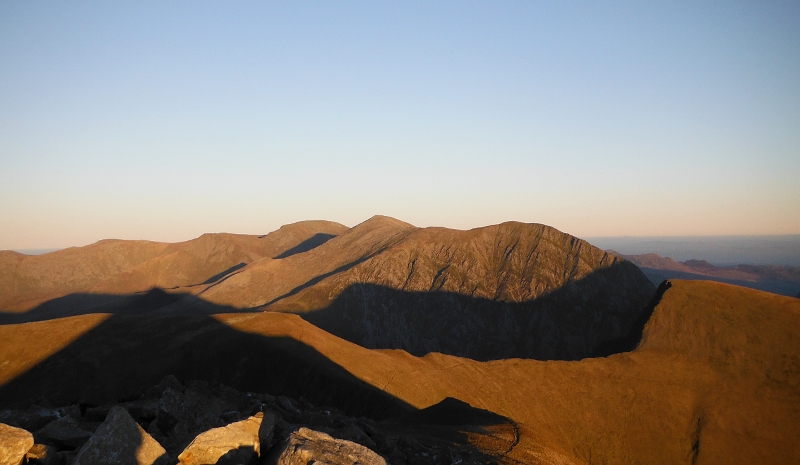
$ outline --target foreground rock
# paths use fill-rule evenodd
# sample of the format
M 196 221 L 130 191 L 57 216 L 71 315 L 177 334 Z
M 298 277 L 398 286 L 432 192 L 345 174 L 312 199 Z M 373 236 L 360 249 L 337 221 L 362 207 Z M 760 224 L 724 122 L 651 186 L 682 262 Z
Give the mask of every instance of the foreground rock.
M 174 376 L 166 376 L 159 385 L 143 390 L 137 399 L 102 405 L 70 405 L 48 408 L 36 406 L 4 411 L 4 415 L 35 426 L 52 417 L 51 412 L 60 417 L 34 432 L 32 439 L 17 451 L 11 463 L 15 465 L 131 464 L 162 465 L 167 463 L 189 465 L 245 465 L 287 463 L 368 464 L 421 465 L 481 464 L 497 462 L 494 457 L 459 439 L 464 431 L 482 435 L 486 424 L 498 424 L 500 418 L 472 418 L 480 412 L 465 403 L 446 400 L 440 406 L 381 421 L 350 415 L 334 407 L 317 407 L 302 397 L 275 396 L 265 393 L 241 392 L 222 384 L 213 385 L 201 380 L 178 381 Z M 26 431 L 8 426 L 9 430 L 30 437 Z M 492 443 L 503 442 L 501 437 L 490 433 Z M 444 427 L 437 426 L 441 417 L 449 420 Z
M 44 444 L 34 444 L 34 446 L 30 449 L 26 455 L 26 463 L 29 465 L 60 465 L 63 457 L 59 456 L 55 448 Z
M 0 424 L 0 465 L 17 465 L 22 464 L 25 456 L 34 444 L 33 435 L 28 431 L 1 423 Z
M 34 434 L 37 443 L 57 446 L 62 449 L 74 450 L 84 445 L 91 437 L 92 433 L 79 428 L 78 423 L 72 417 L 66 416 L 52 422 Z
M 123 407 L 115 407 L 110 410 L 105 421 L 78 453 L 73 463 L 75 465 L 167 465 L 170 461 L 165 449 L 137 424 Z
M 242 464 L 253 463 L 262 455 L 262 451 L 270 448 L 272 444 L 273 432 L 276 418 L 274 414 L 260 412 L 248 419 L 232 423 L 227 426 L 209 430 L 196 437 L 192 442 L 178 457 L 180 464 L 194 465 L 219 464 Z
M 291 434 L 275 463 L 277 465 L 304 465 L 318 463 L 333 465 L 350 465 L 354 464 L 369 465 L 387 465 L 386 461 L 380 456 L 366 447 L 353 442 L 334 438 L 327 434 L 301 427 L 299 430 Z
M 2 423 L 24 429 L 28 431 L 36 431 L 59 418 L 59 414 L 56 410 L 48 409 L 37 405 L 33 405 L 23 410 L 4 410 L 0 411 L 0 423 Z

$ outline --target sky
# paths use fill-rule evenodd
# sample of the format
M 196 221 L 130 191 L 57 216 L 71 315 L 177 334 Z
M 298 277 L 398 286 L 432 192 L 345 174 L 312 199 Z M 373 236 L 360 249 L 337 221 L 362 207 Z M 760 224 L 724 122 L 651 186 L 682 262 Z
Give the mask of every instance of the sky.
M 84 245 L 106 238 L 182 241 L 209 232 L 263 234 L 290 222 L 322 218 L 353 226 L 378 213 L 418 225 L 466 229 L 513 220 L 548 224 L 578 237 L 800 234 L 800 3 L 795 1 L 579 2 L 187 2 L 57 2 L 0 0 L 0 249 L 53 248 Z

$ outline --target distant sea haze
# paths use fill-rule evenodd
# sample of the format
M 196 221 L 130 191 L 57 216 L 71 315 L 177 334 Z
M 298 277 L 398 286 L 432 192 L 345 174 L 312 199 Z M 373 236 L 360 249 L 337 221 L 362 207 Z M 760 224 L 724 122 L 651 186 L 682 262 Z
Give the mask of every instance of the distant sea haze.
M 60 250 L 62 250 L 63 249 L 55 248 L 48 248 L 44 249 L 18 249 L 14 251 L 28 255 L 40 255 Z
M 660 237 L 656 236 L 642 237 L 631 236 L 613 237 L 588 237 L 584 239 L 601 249 L 612 249 L 624 255 L 633 255 L 653 253 L 679 261 L 694 259 L 707 261 L 718 266 L 726 266 L 742 264 L 800 266 L 800 234 L 794 235 L 734 236 L 672 236 Z

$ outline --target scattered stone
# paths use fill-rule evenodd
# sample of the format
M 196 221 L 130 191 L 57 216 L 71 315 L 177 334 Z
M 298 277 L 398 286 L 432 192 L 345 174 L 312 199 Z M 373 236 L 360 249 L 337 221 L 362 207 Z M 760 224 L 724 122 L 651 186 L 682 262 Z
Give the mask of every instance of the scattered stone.
M 83 419 L 90 421 L 97 421 L 104 422 L 112 406 L 108 405 L 103 406 L 95 407 L 87 407 L 84 412 Z
M 33 446 L 26 455 L 26 463 L 29 465 L 60 465 L 62 462 L 62 456 L 58 454 L 57 450 L 53 447 L 42 444 L 34 444 Z
M 159 401 L 154 399 L 141 399 L 120 405 L 125 408 L 132 417 L 138 422 L 146 422 L 153 421 L 157 415 L 159 407 Z
M 291 434 L 274 465 L 306 465 L 314 463 L 322 463 L 328 465 L 352 465 L 357 463 L 361 465 L 386 465 L 387 463 L 381 456 L 366 447 L 351 441 L 336 439 L 327 434 L 303 427 Z
M 349 424 L 343 428 L 336 430 L 333 435 L 338 438 L 355 442 L 373 450 L 377 448 L 377 444 L 362 430 L 357 426 L 353 424 Z
M 180 463 L 188 465 L 202 465 L 243 464 L 254 462 L 261 456 L 261 452 L 270 448 L 272 444 L 273 431 L 276 417 L 270 412 L 264 413 L 260 412 L 250 418 L 221 427 L 209 430 L 196 437 L 191 443 L 178 457 Z
M 110 411 L 105 421 L 86 444 L 81 448 L 74 460 L 73 465 L 168 465 L 170 461 L 165 449 L 137 424 L 123 407 L 114 407 Z
M 279 396 L 277 400 L 278 400 L 279 405 L 288 411 L 295 414 L 299 414 L 300 410 L 295 406 L 292 400 L 285 396 Z
M 59 416 L 64 417 L 68 416 L 76 420 L 76 421 L 80 421 L 82 417 L 81 410 L 78 405 L 69 405 L 71 406 L 66 406 L 55 409 Z
M 24 410 L 6 410 L 0 411 L 0 422 L 9 425 L 24 429 L 28 431 L 35 431 L 40 429 L 49 423 L 59 418 L 58 412 L 54 410 L 45 408 L 37 405 L 34 405 Z
M 39 443 L 56 446 L 60 449 L 64 449 L 73 450 L 81 447 L 91 438 L 92 433 L 81 429 L 76 421 L 71 416 L 67 416 L 58 419 L 50 423 L 43 428 L 34 433 L 35 441 Z
M 79 451 L 59 451 L 57 454 L 60 460 L 60 463 L 64 464 L 69 465 L 73 464 L 75 458 L 78 452 Z
M 203 391 L 187 388 L 184 395 L 184 410 L 186 413 L 187 426 L 189 433 L 195 434 L 225 425 L 220 418 L 224 410 L 230 410 L 235 406 L 229 405 L 222 400 L 212 396 Z
M 234 410 L 223 412 L 220 418 L 228 424 L 243 420 L 244 416 L 241 412 Z
M 22 464 L 26 454 L 34 444 L 34 439 L 32 434 L 26 430 L 2 423 L 0 423 L 0 465 L 18 465 Z
M 159 401 L 156 422 L 158 428 L 164 435 L 170 435 L 173 429 L 181 420 L 185 421 L 187 414 L 184 404 L 184 394 L 171 388 L 167 388 L 162 395 Z
M 355 418 L 333 407 L 317 408 L 307 400 L 266 394 L 244 393 L 223 385 L 211 387 L 205 382 L 188 381 L 185 387 L 173 380 L 162 381 L 160 398 L 144 396 L 138 400 L 96 407 L 83 404 L 60 407 L 36 405 L 23 411 L 4 411 L 4 415 L 32 424 L 48 419 L 34 434 L 35 447 L 30 450 L 24 463 L 51 465 L 95 464 L 165 464 L 168 457 L 177 457 L 183 465 L 205 463 L 217 465 L 276 464 L 281 455 L 285 456 L 281 464 L 301 463 L 303 458 L 331 465 L 359 460 L 363 464 L 390 462 L 395 465 L 433 465 L 457 463 L 492 463 L 492 459 L 482 455 L 468 444 L 451 442 L 450 435 L 437 440 L 430 431 L 420 432 L 413 427 L 418 424 L 438 424 L 445 420 L 473 424 L 458 415 L 460 409 L 425 409 L 406 418 L 377 423 L 369 418 Z M 119 409 L 124 413 L 127 426 L 114 429 L 108 425 L 118 423 Z M 90 452 L 90 443 L 96 449 L 102 446 L 117 453 Z M 367 459 L 351 457 L 356 453 L 367 454 Z M 146 391 L 152 393 L 159 391 L 158 387 Z M 137 458 L 139 446 L 143 455 Z M 292 443 L 288 453 L 285 445 Z M 105 444 L 100 438 L 106 435 Z
M 160 398 L 167 389 L 170 388 L 178 392 L 183 392 L 184 388 L 174 375 L 169 374 L 164 377 L 157 386 L 149 389 L 146 394 L 149 397 Z

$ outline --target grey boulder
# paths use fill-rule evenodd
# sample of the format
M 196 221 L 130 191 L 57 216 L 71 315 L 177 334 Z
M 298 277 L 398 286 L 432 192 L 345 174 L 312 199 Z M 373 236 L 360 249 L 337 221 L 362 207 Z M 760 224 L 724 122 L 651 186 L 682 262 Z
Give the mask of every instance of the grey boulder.
M 109 412 L 104 423 L 100 425 L 91 438 L 80 450 L 75 458 L 73 465 L 166 465 L 171 462 L 163 447 L 137 424 L 123 407 L 114 407 Z
M 50 423 L 40 430 L 35 432 L 34 435 L 37 443 L 54 445 L 60 448 L 74 450 L 84 445 L 91 437 L 93 433 L 80 429 L 76 420 L 68 415 Z

